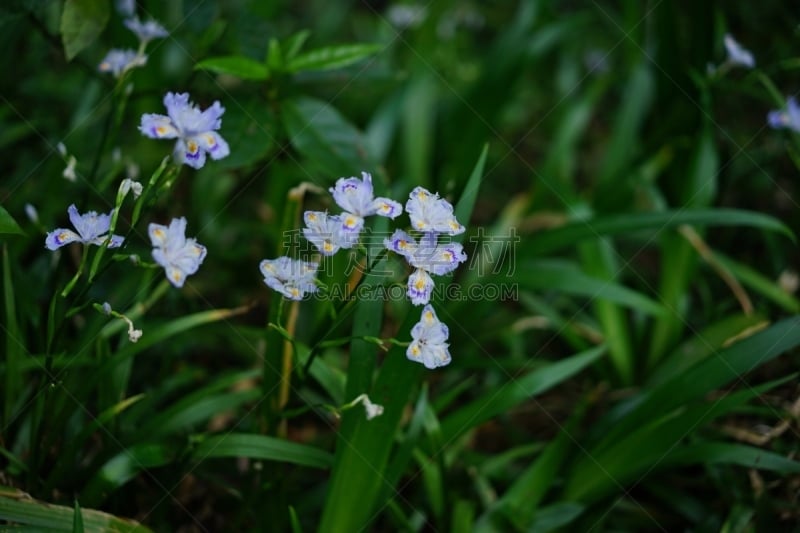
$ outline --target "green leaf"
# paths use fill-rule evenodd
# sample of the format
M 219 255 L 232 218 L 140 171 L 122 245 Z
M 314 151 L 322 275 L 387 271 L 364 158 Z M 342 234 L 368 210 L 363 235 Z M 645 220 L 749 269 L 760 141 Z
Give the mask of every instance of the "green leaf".
M 285 54 L 285 58 L 290 61 L 296 57 L 311 34 L 310 30 L 300 30 L 285 40 L 283 47 L 286 51 Z
M 24 338 L 20 331 L 17 317 L 16 300 L 7 245 L 4 244 L 2 250 L 2 270 L 3 294 L 5 317 L 4 331 L 6 339 L 5 345 L 6 349 L 4 361 L 5 365 L 4 372 L 5 389 L 3 413 L 3 425 L 9 425 L 13 419 L 13 410 L 22 390 L 22 386 L 25 382 L 23 376 L 22 364 L 26 359 L 26 348 L 22 343 Z
M 555 260 L 526 261 L 514 266 L 516 270 L 513 280 L 519 283 L 522 288 L 534 290 L 556 290 L 564 293 L 611 301 L 649 315 L 659 315 L 665 313 L 666 309 L 656 301 L 636 291 L 615 282 L 604 280 L 587 275 L 574 262 Z
M 343 117 L 336 109 L 324 102 L 309 98 L 303 97 L 283 102 L 282 117 L 292 145 L 311 163 L 333 177 L 355 175 L 361 170 L 369 171 L 377 166 L 360 131 Z
M 651 374 L 648 383 L 650 388 L 674 378 L 701 361 L 715 353 L 731 340 L 751 328 L 762 325 L 766 325 L 766 318 L 761 315 L 740 315 L 736 314 L 723 319 L 710 325 L 678 346 Z
M 489 146 L 486 143 L 470 176 L 466 182 L 462 193 L 455 207 L 454 212 L 457 220 L 466 226 L 468 224 L 472 215 L 483 176 Z M 462 242 L 466 234 L 466 232 L 454 238 L 455 241 Z
M 538 509 L 540 503 L 556 481 L 564 463 L 575 444 L 575 434 L 580 423 L 583 419 L 586 411 L 587 402 L 583 401 L 578 405 L 566 424 L 562 426 L 557 436 L 549 443 L 545 449 L 524 471 L 520 473 L 498 501 L 495 507 L 490 513 L 496 509 L 501 511 L 506 519 L 520 530 L 531 530 L 531 523 L 538 523 L 547 513 L 546 509 Z
M 61 18 L 60 29 L 67 60 L 71 60 L 80 52 L 88 46 L 98 37 L 105 27 L 108 21 L 110 12 L 108 0 L 66 0 Z
M 193 460 L 202 461 L 213 458 L 234 458 L 241 457 L 282 462 L 323 469 L 330 468 L 333 457 L 329 452 L 307 445 L 297 443 L 283 439 L 255 434 L 231 433 L 204 438 L 192 453 Z
M 491 418 L 507 411 L 522 402 L 549 389 L 579 372 L 602 356 L 606 351 L 605 346 L 599 346 L 560 361 L 548 364 L 519 378 L 514 379 L 457 410 L 442 421 L 442 438 L 444 442 L 451 442 L 461 434 Z
M 7 234 L 13 234 L 24 235 L 25 233 L 18 224 L 13 218 L 6 210 L 6 209 L 0 206 L 0 235 Z
M 626 406 L 627 413 L 623 419 L 617 421 L 615 412 L 609 413 L 609 432 L 603 441 L 610 443 L 623 438 L 636 428 L 665 414 L 689 402 L 693 401 L 757 368 L 788 350 L 800 345 L 800 317 L 795 316 L 776 323 L 770 327 L 722 350 L 716 351 L 700 363 L 673 378 L 650 389 L 644 390 L 631 405 Z
M 694 464 L 734 464 L 750 468 L 775 471 L 781 474 L 795 474 L 800 473 L 800 462 L 794 461 L 776 453 L 752 446 L 722 442 L 702 442 L 686 446 L 670 454 L 666 459 L 666 463 L 679 465 Z
M 305 71 L 321 71 L 341 68 L 357 62 L 376 53 L 384 47 L 378 44 L 349 44 L 319 48 L 299 55 L 289 60 L 288 71 L 292 72 Z
M 145 469 L 164 466 L 172 462 L 175 454 L 174 445 L 163 443 L 141 443 L 124 449 L 105 463 L 89 482 L 81 493 L 82 498 L 86 501 L 96 502 L 101 501 L 112 492 L 130 481 Z
M 30 495 L 14 488 L 0 486 L 0 521 L 26 526 L 31 526 L 40 530 L 73 531 L 75 522 L 75 509 L 71 507 L 56 505 L 32 499 Z M 88 531 L 103 531 L 119 533 L 149 533 L 151 530 L 135 521 L 117 517 L 97 510 L 81 509 L 83 528 Z
M 367 422 L 362 413 L 344 446 L 337 447 L 336 461 L 329 484 L 325 506 L 319 529 L 320 533 L 346 531 L 362 531 L 375 517 L 374 507 L 385 502 L 377 497 L 393 487 L 392 481 L 385 478 L 386 468 L 396 433 L 413 387 L 418 382 L 423 366 L 409 362 L 405 355 L 405 348 L 395 346 L 388 353 L 370 395 L 372 401 L 384 406 L 384 414 Z M 408 332 L 419 317 L 419 313 L 411 310 L 399 330 Z M 352 487 L 360 487 L 356 492 Z
M 682 441 L 694 431 L 717 418 L 739 407 L 745 402 L 788 380 L 777 380 L 761 386 L 742 390 L 710 402 L 697 403 L 674 410 L 666 415 L 654 416 L 634 426 L 629 423 L 630 415 L 618 425 L 626 428 L 624 434 L 614 430 L 596 447 L 585 450 L 574 464 L 566 483 L 563 499 L 573 501 L 591 502 L 620 490 L 630 483 L 638 484 L 650 473 L 670 467 L 666 457 L 681 449 Z
M 720 253 L 714 253 L 714 258 L 724 267 L 728 270 L 745 286 L 767 298 L 787 311 L 794 314 L 800 312 L 800 300 L 791 293 L 783 289 L 773 280 L 767 277 L 763 274 L 744 264 L 734 260 Z
M 195 70 L 208 70 L 216 73 L 229 75 L 243 79 L 252 80 L 265 80 L 269 78 L 270 72 L 266 65 L 246 57 L 240 56 L 224 56 L 220 57 L 209 58 L 199 62 L 195 66 Z
M 681 210 L 652 213 L 639 213 L 609 216 L 573 222 L 565 226 L 534 235 L 526 244 L 525 252 L 535 255 L 543 255 L 570 246 L 584 239 L 595 239 L 600 236 L 637 232 L 643 230 L 651 230 L 660 231 L 684 224 L 703 226 L 745 226 L 780 233 L 795 241 L 794 233 L 781 222 L 773 217 L 759 213 L 735 209 L 685 209 Z
M 80 506 L 77 497 L 74 502 L 74 509 L 72 533 L 84 533 L 84 525 L 83 518 Z

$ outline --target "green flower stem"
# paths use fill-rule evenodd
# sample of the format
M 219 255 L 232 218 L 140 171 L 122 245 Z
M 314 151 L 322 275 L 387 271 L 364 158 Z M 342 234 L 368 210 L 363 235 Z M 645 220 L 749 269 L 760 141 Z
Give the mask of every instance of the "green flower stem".
M 82 258 L 77 271 L 74 276 L 61 292 L 61 296 L 65 298 L 69 295 L 72 290 L 83 272 L 83 270 L 87 261 L 89 249 L 89 246 L 85 244 L 83 247 Z
M 159 181 L 161 177 L 168 165 L 171 159 L 171 156 L 166 156 L 158 167 L 151 176 L 142 193 L 135 203 L 131 219 L 131 227 L 135 227 L 141 215 L 142 209 L 145 203 L 149 198 L 149 194 Z M 167 179 L 178 172 L 178 167 L 172 165 L 166 173 Z

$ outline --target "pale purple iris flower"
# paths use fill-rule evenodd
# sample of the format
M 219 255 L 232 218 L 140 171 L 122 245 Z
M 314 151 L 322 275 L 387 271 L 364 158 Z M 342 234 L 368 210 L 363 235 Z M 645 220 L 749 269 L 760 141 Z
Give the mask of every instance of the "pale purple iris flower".
M 364 223 L 364 219 L 349 213 L 344 213 L 340 215 L 332 215 L 319 211 L 306 211 L 303 216 L 306 227 L 302 229 L 304 237 L 317 248 L 322 255 L 329 256 L 334 255 L 340 248 L 349 249 L 356 244 Z
M 426 305 L 423 309 L 420 320 L 411 330 L 412 341 L 406 351 L 407 358 L 413 361 L 422 363 L 426 368 L 431 369 L 447 365 L 451 362 L 451 356 L 449 352 L 447 340 L 449 335 L 448 327 L 440 321 L 431 305 Z
M 449 202 L 423 188 L 418 186 L 411 193 L 405 207 L 410 217 L 412 228 L 421 232 L 431 232 L 452 235 L 463 233 L 466 229 L 455 218 L 453 207 Z
M 315 281 L 318 264 L 294 259 L 285 256 L 275 259 L 262 261 L 259 266 L 266 285 L 291 300 L 302 300 L 306 294 L 313 293 L 317 290 Z
M 79 242 L 83 244 L 92 244 L 100 246 L 107 244 L 108 248 L 117 248 L 123 243 L 124 238 L 117 235 L 109 235 L 110 226 L 113 210 L 107 214 L 99 214 L 93 210 L 81 215 L 73 203 L 68 209 L 69 218 L 77 232 L 64 228 L 59 228 L 47 234 L 45 242 L 46 248 L 53 251 L 65 245 L 75 242 Z
M 786 109 L 782 110 L 774 110 L 769 112 L 767 118 L 768 123 L 772 128 L 779 129 L 789 129 L 796 132 L 800 132 L 800 107 L 794 97 L 788 97 Z
M 177 94 L 170 92 L 165 95 L 163 102 L 167 110 L 167 115 L 153 114 L 143 114 L 141 120 L 140 131 L 147 137 L 158 139 L 177 139 L 174 151 L 174 157 L 176 161 L 198 169 L 204 166 L 207 153 L 214 161 L 226 157 L 230 152 L 227 142 L 216 132 L 221 126 L 221 117 L 225 110 L 217 100 L 203 112 L 190 101 L 188 93 Z
M 374 195 L 371 174 L 362 171 L 362 178 L 351 177 L 338 179 L 334 187 L 329 189 L 336 203 L 346 212 L 361 218 L 373 215 L 383 216 L 393 219 L 402 213 L 402 206 L 397 202 L 388 198 L 382 197 L 375 198 Z
M 128 49 L 124 50 L 120 49 L 111 49 L 98 66 L 99 72 L 109 72 L 115 77 L 119 78 L 124 73 L 133 68 L 145 65 L 147 60 L 146 56 L 140 54 L 135 51 Z
M 135 16 L 124 21 L 125 26 L 135 34 L 140 41 L 141 46 L 145 46 L 150 41 L 154 39 L 167 37 L 169 33 L 163 26 L 154 20 L 149 20 L 145 22 L 142 22 Z
M 429 274 L 442 275 L 450 273 L 468 258 L 461 244 L 453 242 L 441 244 L 437 244 L 437 237 L 435 233 L 424 233 L 419 242 L 402 230 L 396 230 L 392 236 L 384 240 L 384 245 L 389 249 L 405 257 L 409 264 L 417 269 L 408 278 L 408 295 L 414 305 L 423 305 L 429 302 L 435 284 Z
M 741 46 L 729 33 L 724 36 L 724 44 L 728 56 L 726 62 L 733 66 L 741 66 L 747 68 L 755 68 L 755 60 L 753 54 Z
M 187 223 L 185 217 L 171 220 L 169 227 L 153 223 L 149 224 L 148 231 L 153 248 L 152 255 L 157 264 L 165 269 L 167 279 L 177 288 L 182 287 L 187 277 L 197 272 L 205 257 L 207 252 L 206 248 L 198 243 L 194 238 L 186 239 L 185 232 Z

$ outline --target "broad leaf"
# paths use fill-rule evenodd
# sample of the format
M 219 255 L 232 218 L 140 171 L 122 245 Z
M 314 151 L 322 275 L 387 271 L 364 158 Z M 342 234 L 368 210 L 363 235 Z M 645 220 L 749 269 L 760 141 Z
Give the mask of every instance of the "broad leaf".
M 105 27 L 108 21 L 110 12 L 109 8 L 110 0 L 66 0 L 61 18 L 60 29 L 67 59 L 71 60 L 97 38 Z

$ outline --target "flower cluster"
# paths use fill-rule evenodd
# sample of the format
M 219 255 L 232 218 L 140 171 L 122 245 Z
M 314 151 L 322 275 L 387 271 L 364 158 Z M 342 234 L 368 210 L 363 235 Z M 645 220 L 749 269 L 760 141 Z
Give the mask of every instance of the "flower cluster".
M 329 189 L 337 205 L 345 211 L 338 215 L 329 215 L 325 212 L 307 211 L 303 214 L 306 226 L 303 230 L 304 237 L 315 246 L 321 254 L 328 256 L 335 254 L 339 249 L 350 249 L 357 243 L 367 216 L 378 215 L 393 219 L 403 212 L 400 204 L 388 198 L 381 197 L 375 198 L 373 188 L 371 174 L 362 171 L 362 178 L 351 177 L 338 179 L 334 186 Z
M 207 154 L 216 160 L 226 157 L 230 152 L 227 142 L 216 132 L 221 126 L 221 117 L 225 110 L 217 100 L 203 112 L 190 101 L 188 92 L 179 94 L 168 92 L 163 100 L 168 115 L 152 114 L 144 114 L 141 118 L 140 131 L 147 137 L 158 139 L 177 139 L 174 149 L 174 159 L 179 163 L 198 169 L 204 166 Z
M 415 270 L 408 278 L 407 293 L 413 305 L 424 305 L 420 320 L 412 329 L 412 342 L 405 353 L 409 359 L 422 363 L 430 369 L 446 365 L 451 361 L 447 342 L 449 331 L 446 325 L 441 323 L 429 302 L 434 288 L 434 281 L 430 274 L 443 275 L 450 273 L 468 258 L 461 244 L 449 241 L 439 242 L 439 235 L 452 236 L 463 233 L 466 228 L 455 218 L 453 205 L 422 187 L 416 187 L 410 194 L 405 208 L 409 215 L 412 228 L 422 234 L 418 240 L 402 230 L 396 230 L 392 236 L 384 241 L 386 248 L 404 257 Z
M 411 193 L 406 205 L 413 228 L 423 233 L 418 241 L 402 230 L 398 230 L 389 238 L 384 241 L 385 247 L 405 257 L 408 263 L 416 269 L 408 278 L 408 295 L 414 305 L 424 305 L 428 303 L 434 288 L 434 281 L 429 274 L 444 275 L 451 272 L 467 259 L 461 244 L 452 242 L 438 244 L 438 238 L 441 234 L 451 236 L 463 233 L 465 229 L 454 217 L 452 204 L 421 187 L 417 187 Z
M 399 228 L 382 243 L 386 248 L 404 257 L 414 269 L 407 281 L 407 293 L 413 305 L 424 305 L 420 321 L 411 329 L 412 340 L 407 351 L 407 357 L 431 369 L 448 364 L 451 360 L 447 344 L 448 328 L 438 319 L 430 301 L 434 286 L 432 275 L 440 276 L 450 273 L 468 258 L 461 244 L 444 239 L 440 243 L 440 236 L 450 237 L 463 233 L 465 228 L 455 217 L 453 205 L 422 187 L 417 187 L 410 193 L 405 209 L 409 216 L 411 226 L 418 238 Z M 375 197 L 371 175 L 362 171 L 362 177 L 339 178 L 329 190 L 335 202 L 343 211 L 337 215 L 321 211 L 305 211 L 303 235 L 323 256 L 332 256 L 341 249 L 350 249 L 357 245 L 367 217 L 376 215 L 394 219 L 403 212 L 403 206 L 389 198 Z M 266 284 L 290 300 L 301 300 L 305 295 L 317 291 L 315 279 L 318 264 L 283 257 L 276 259 L 262 261 L 260 267 Z

